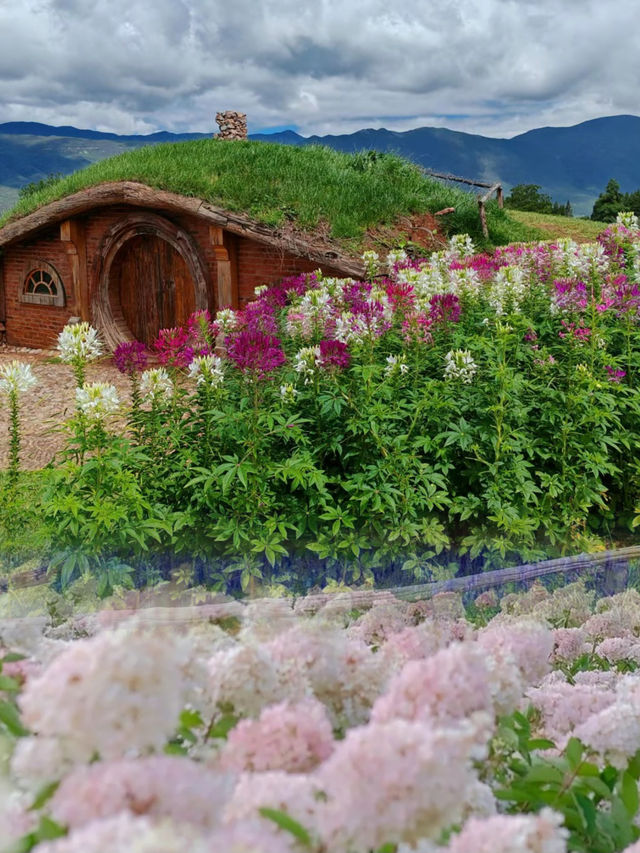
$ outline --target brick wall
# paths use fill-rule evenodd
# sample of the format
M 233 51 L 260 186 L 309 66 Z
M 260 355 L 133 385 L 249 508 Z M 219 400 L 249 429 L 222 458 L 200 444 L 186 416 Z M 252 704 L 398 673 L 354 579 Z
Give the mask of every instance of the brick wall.
M 69 260 L 64 245 L 59 239 L 59 229 L 55 228 L 41 235 L 39 239 L 23 243 L 8 249 L 3 257 L 3 273 L 5 300 L 4 311 L 8 344 L 13 345 L 48 348 L 54 346 L 58 335 L 70 317 L 77 314 L 76 295 L 73 290 Z M 64 307 L 28 304 L 19 301 L 19 295 L 23 289 L 26 275 L 39 261 L 46 261 L 56 269 L 64 285 L 66 302 Z
M 80 315 L 78 295 L 73 292 L 71 265 L 66 250 L 67 244 L 60 241 L 59 226 L 54 226 L 31 240 L 9 247 L 3 255 L 2 273 L 4 281 L 5 303 L 4 309 L 8 344 L 47 348 L 55 344 L 56 337 L 70 317 Z M 240 307 L 254 297 L 254 290 L 257 286 L 276 282 L 285 277 L 313 271 L 318 268 L 318 264 L 254 241 L 232 235 L 227 235 L 230 253 L 236 264 L 238 289 L 237 300 Z M 108 230 L 127 214 L 147 211 L 123 205 L 98 210 L 79 218 L 85 226 L 90 306 L 95 303 L 99 280 L 101 245 Z M 18 297 L 23 288 L 28 265 L 39 260 L 47 261 L 56 268 L 64 284 L 67 302 L 64 307 L 34 305 L 20 302 Z M 209 223 L 195 216 L 166 214 L 163 210 L 157 213 L 186 231 L 196 243 L 207 282 L 210 311 L 214 313 L 218 309 L 216 256 L 209 234 Z M 337 271 L 323 265 L 324 273 L 338 275 Z M 0 304 L 0 320 L 4 308 Z
M 277 249 L 246 238 L 237 237 L 236 240 L 237 250 L 239 303 L 242 305 L 254 298 L 254 289 L 259 286 L 277 282 L 286 277 L 315 271 L 320 265 L 316 262 L 281 251 Z M 326 274 L 338 276 L 342 274 L 322 264 L 322 269 Z

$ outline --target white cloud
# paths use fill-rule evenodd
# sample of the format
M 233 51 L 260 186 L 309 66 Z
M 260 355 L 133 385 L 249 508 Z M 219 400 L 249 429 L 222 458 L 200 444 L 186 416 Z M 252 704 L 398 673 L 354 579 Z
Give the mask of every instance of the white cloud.
M 131 133 L 161 129 L 213 131 L 216 110 L 239 109 L 248 113 L 251 128 L 295 124 L 305 133 L 350 132 L 366 126 L 401 130 L 428 124 L 494 135 L 511 135 L 542 124 L 570 124 L 597 116 L 638 111 L 636 87 L 640 41 L 635 0 L 618 0 L 614 6 L 593 0 L 373 0 L 314 0 L 303 6 L 298 0 L 82 0 L 0 0 L 0 120 L 35 120 Z

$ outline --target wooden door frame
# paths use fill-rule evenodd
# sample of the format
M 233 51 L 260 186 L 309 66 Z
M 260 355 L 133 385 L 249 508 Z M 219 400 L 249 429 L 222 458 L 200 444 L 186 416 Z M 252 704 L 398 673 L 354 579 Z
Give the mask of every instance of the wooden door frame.
M 206 274 L 196 243 L 188 233 L 164 217 L 148 212 L 132 212 L 121 219 L 107 231 L 102 240 L 98 256 L 99 264 L 98 274 L 97 299 L 92 307 L 93 321 L 100 330 L 106 345 L 112 350 L 121 342 L 134 339 L 121 310 L 119 294 L 115 293 L 111 278 L 111 268 L 118 253 L 129 240 L 139 235 L 152 235 L 170 244 L 186 263 L 194 285 L 196 310 L 208 309 L 208 290 Z

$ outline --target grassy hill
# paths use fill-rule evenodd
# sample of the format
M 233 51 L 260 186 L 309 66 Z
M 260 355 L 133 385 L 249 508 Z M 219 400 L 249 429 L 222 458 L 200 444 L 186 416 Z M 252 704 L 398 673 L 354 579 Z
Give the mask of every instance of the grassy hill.
M 537 230 L 543 235 L 542 239 L 570 238 L 579 243 L 594 241 L 599 234 L 608 227 L 606 223 L 584 219 L 521 211 L 511 209 L 508 214 L 517 221 L 526 226 Z
M 149 186 L 203 199 L 230 210 L 244 212 L 258 220 L 278 227 L 288 222 L 307 232 L 322 231 L 336 239 L 357 244 L 368 230 L 383 223 L 391 225 L 403 217 L 454 207 L 456 211 L 442 218 L 449 233 L 467 232 L 481 242 L 476 196 L 426 178 L 414 164 L 393 154 L 344 154 L 323 146 L 301 147 L 251 141 L 230 143 L 211 139 L 147 146 L 101 161 L 61 179 L 24 198 L 0 219 L 0 225 L 74 192 L 108 181 L 130 180 L 143 182 Z M 536 238 L 538 232 L 514 220 L 493 203 L 488 206 L 488 220 L 491 242 L 497 244 Z

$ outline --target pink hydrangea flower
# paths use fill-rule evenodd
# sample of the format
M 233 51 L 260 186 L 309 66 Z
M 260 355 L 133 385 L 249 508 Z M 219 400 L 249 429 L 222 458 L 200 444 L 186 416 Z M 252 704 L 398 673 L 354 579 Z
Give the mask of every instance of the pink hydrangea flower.
M 282 702 L 263 709 L 258 720 L 241 720 L 228 735 L 227 743 L 221 757 L 221 767 L 235 771 L 257 771 L 282 770 L 292 773 L 308 772 L 331 755 L 334 744 L 332 728 L 324 706 L 314 698 L 307 698 L 298 703 Z

